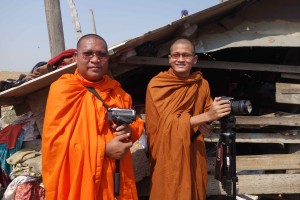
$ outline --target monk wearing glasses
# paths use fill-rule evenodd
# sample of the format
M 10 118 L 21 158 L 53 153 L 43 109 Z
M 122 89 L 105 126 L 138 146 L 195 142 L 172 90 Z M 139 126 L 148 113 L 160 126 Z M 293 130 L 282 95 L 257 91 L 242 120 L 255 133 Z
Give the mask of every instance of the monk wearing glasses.
M 131 96 L 122 89 L 119 82 L 112 79 L 106 75 L 109 65 L 109 56 L 106 42 L 103 38 L 95 34 L 91 34 L 83 36 L 79 39 L 74 57 L 77 64 L 77 68 L 74 74 L 66 74 L 61 77 L 51 85 L 48 97 L 43 128 L 42 141 L 42 175 L 46 193 L 46 200 L 78 200 L 102 200 L 116 199 L 121 200 L 138 199 L 137 194 L 132 163 L 132 158 L 130 152 L 130 148 L 143 132 L 143 121 L 138 118 L 133 123 L 129 124 L 116 125 L 107 120 L 107 111 L 103 104 L 92 92 L 88 91 L 86 87 L 93 87 L 108 107 L 115 108 L 123 108 L 127 109 L 131 108 L 132 101 Z M 114 174 L 116 167 L 116 159 L 120 160 L 120 191 L 117 197 L 114 193 Z
M 197 63 L 198 58 L 194 51 L 194 46 L 192 42 L 185 38 L 180 38 L 173 43 L 170 48 L 169 62 L 170 66 L 169 70 L 158 74 L 148 84 L 146 96 L 146 130 L 149 143 L 150 157 L 151 183 L 150 200 L 206 200 L 207 172 L 206 155 L 204 137 L 210 133 L 212 128 L 208 123 L 230 114 L 230 102 L 227 100 L 221 100 L 221 97 L 216 97 L 214 101 L 211 98 L 209 85 L 202 75 L 199 71 L 191 73 L 192 66 Z

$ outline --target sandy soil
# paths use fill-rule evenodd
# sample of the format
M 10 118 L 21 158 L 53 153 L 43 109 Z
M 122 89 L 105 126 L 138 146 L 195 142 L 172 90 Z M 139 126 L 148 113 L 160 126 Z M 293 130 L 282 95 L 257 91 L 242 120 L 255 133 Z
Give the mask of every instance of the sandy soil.
M 21 73 L 22 74 L 28 74 L 28 72 L 22 72 L 6 71 L 0 71 L 0 80 L 13 79 L 18 79 Z

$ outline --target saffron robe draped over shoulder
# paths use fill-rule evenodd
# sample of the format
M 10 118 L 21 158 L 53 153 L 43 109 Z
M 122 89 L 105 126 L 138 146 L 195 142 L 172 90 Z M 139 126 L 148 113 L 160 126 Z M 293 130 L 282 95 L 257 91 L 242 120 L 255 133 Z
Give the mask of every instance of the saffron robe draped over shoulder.
M 131 98 L 129 94 L 125 93 L 118 82 L 106 76 L 100 81 L 95 83 L 87 81 L 80 76 L 76 70 L 75 74 L 66 74 L 61 77 L 51 85 L 47 101 L 42 138 L 42 176 L 45 187 L 47 200 L 83 199 L 94 200 L 107 200 L 114 199 L 113 188 L 114 183 L 113 179 L 115 168 L 115 159 L 110 158 L 105 156 L 105 147 L 106 143 L 113 139 L 114 135 L 109 123 L 106 119 L 106 110 L 103 106 L 102 102 L 84 87 L 87 86 L 94 87 L 101 97 L 109 107 L 127 108 L 131 107 Z M 130 151 L 120 160 L 120 195 L 117 199 L 137 199 L 137 195 Z M 131 139 L 133 142 L 139 138 L 143 130 L 143 121 L 137 117 L 137 120 L 130 125 L 132 130 L 132 135 Z
M 206 195 L 207 173 L 205 143 L 202 135 L 198 136 L 191 144 L 191 136 L 197 129 L 192 129 L 190 125 L 190 117 L 204 112 L 208 110 L 212 103 L 209 86 L 208 82 L 203 78 L 200 72 L 195 72 L 187 78 L 183 79 L 176 77 L 173 72 L 172 67 L 168 71 L 160 73 L 151 80 L 148 85 L 146 97 L 146 130 L 149 142 L 151 175 L 151 183 L 150 200 L 166 199 L 179 200 L 185 199 L 192 200 L 206 200 Z

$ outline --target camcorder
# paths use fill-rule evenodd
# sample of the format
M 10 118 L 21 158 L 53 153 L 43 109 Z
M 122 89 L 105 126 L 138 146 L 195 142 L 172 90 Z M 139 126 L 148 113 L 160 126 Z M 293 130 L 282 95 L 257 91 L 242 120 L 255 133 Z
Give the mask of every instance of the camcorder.
M 112 121 L 118 126 L 122 125 L 123 124 L 129 124 L 136 120 L 136 111 L 132 109 L 111 108 L 110 107 L 109 109 L 108 107 L 107 112 L 108 110 L 107 119 Z M 116 161 L 116 170 L 114 176 L 114 193 L 115 197 L 119 196 L 120 186 L 120 161 L 118 158 Z
M 125 124 L 129 124 L 136 120 L 136 111 L 132 109 L 127 109 L 113 108 L 109 108 L 107 118 L 112 121 L 119 126 L 120 125 Z
M 221 100 L 229 100 L 231 107 L 231 111 L 229 115 L 225 116 L 220 119 L 221 127 L 221 132 L 219 140 L 217 144 L 215 163 L 215 171 L 214 175 L 215 179 L 221 182 L 223 188 L 228 196 L 232 197 L 232 199 L 236 199 L 236 182 L 238 182 L 238 178 L 236 175 L 236 145 L 235 141 L 236 139 L 236 135 L 233 129 L 235 126 L 236 119 L 234 115 L 246 115 L 251 113 L 252 109 L 252 103 L 248 100 L 243 100 L 235 101 L 233 97 L 229 97 L 223 96 Z

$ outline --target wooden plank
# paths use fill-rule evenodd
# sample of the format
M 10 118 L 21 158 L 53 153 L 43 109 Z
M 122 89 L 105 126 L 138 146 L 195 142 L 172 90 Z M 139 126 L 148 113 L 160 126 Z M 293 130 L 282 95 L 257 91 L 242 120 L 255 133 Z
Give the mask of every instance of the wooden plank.
M 290 153 L 294 153 L 300 155 L 300 144 L 289 144 L 288 147 L 288 152 Z M 296 170 L 292 170 L 294 169 L 290 170 L 287 170 L 287 173 L 293 174 L 294 173 L 300 173 L 300 169 Z M 298 161 L 300 160 L 299 158 Z
M 76 63 L 73 63 L 61 68 L 53 71 L 42 76 L 36 78 L 24 83 L 23 84 L 13 88 L 4 91 L 0 93 L 0 103 L 1 101 L 5 102 L 4 100 L 8 98 L 15 97 L 23 97 L 33 92 L 43 88 L 50 85 L 53 82 L 58 79 L 61 75 L 66 74 L 73 74 L 76 68 Z
M 282 83 L 276 83 L 276 102 L 281 103 L 298 104 L 300 104 L 300 84 Z
M 296 116 L 235 116 L 236 120 L 236 125 L 241 126 L 251 126 L 256 125 L 261 127 L 268 126 L 300 126 L 300 116 L 298 115 L 294 115 Z M 216 126 L 219 127 L 220 125 L 219 121 L 215 121 Z M 145 114 L 141 114 L 144 118 L 145 118 Z
M 300 174 L 261 174 L 257 175 L 239 175 L 238 177 L 237 190 L 237 194 L 291 194 L 300 193 Z M 207 189 L 207 195 L 224 195 L 226 194 L 222 187 L 220 182 L 214 179 L 215 178 L 211 175 L 207 178 L 209 179 Z
M 236 124 L 245 125 L 253 125 L 268 126 L 272 125 L 283 126 L 300 126 L 300 117 L 298 116 L 294 117 L 280 116 L 273 117 L 257 116 L 236 116 Z
M 237 171 L 250 170 L 285 170 L 300 169 L 300 154 L 296 153 L 292 154 L 275 154 L 257 155 L 237 156 L 236 159 L 236 167 Z M 208 171 L 209 173 L 213 173 L 214 171 L 214 167 L 215 157 L 208 157 L 207 160 Z
M 199 60 L 193 67 L 197 68 L 214 69 L 220 69 L 237 70 L 258 71 L 280 72 L 291 73 L 300 73 L 300 69 L 299 66 L 289 65 L 278 65 L 270 64 L 248 63 L 235 62 L 213 61 L 207 61 Z M 119 63 L 122 64 L 130 65 L 134 65 L 153 66 L 153 67 L 158 66 L 169 66 L 168 59 L 169 58 L 158 58 L 150 57 L 134 56 L 124 60 L 120 60 Z
M 300 74 L 286 73 L 281 73 L 281 77 L 283 78 L 294 79 L 298 79 L 299 81 L 300 77 Z
M 300 135 L 284 135 L 280 133 L 236 133 L 236 142 L 239 143 L 275 143 L 294 144 L 300 144 Z M 207 142 L 218 142 L 219 138 L 219 134 L 215 133 L 214 133 L 204 139 Z

